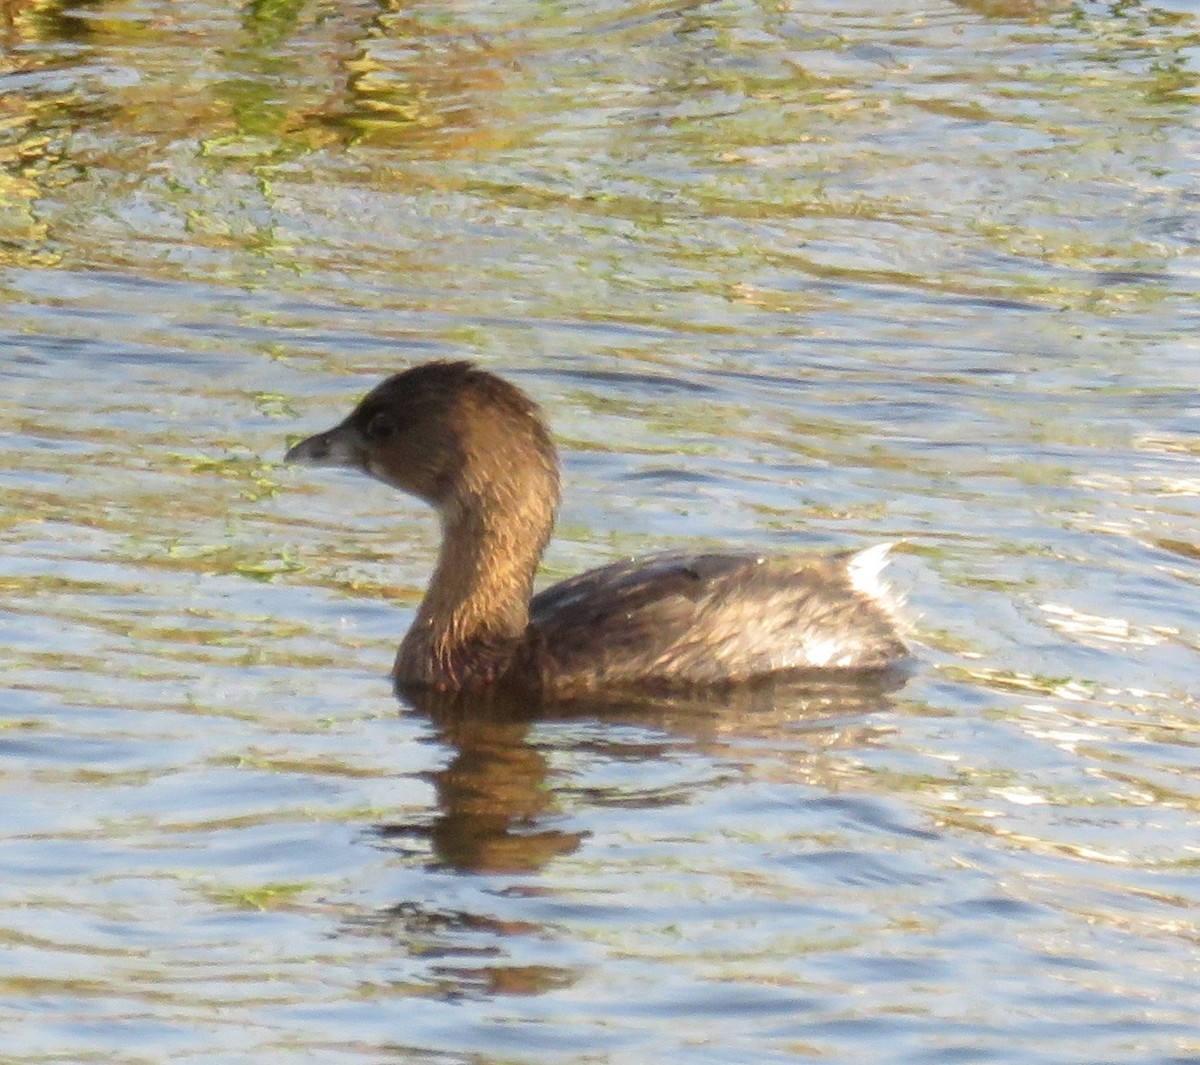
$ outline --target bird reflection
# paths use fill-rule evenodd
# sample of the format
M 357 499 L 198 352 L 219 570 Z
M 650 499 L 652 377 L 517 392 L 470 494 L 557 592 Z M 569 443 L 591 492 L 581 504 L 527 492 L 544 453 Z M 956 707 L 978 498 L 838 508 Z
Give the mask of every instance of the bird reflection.
M 662 789 L 579 790 L 563 767 L 563 754 L 655 765 L 678 758 L 681 744 L 719 762 L 735 764 L 749 774 L 780 773 L 821 786 L 838 787 L 844 760 L 826 756 L 828 749 L 878 744 L 888 729 L 871 720 L 905 678 L 895 675 L 866 681 L 770 684 L 692 695 L 652 695 L 615 701 L 544 705 L 502 693 L 470 695 L 411 690 L 396 693 L 405 707 L 428 717 L 451 756 L 447 765 L 431 774 L 437 797 L 430 817 L 376 826 L 380 837 L 399 850 L 426 856 L 419 891 L 354 922 L 353 928 L 389 938 L 411 970 L 408 978 L 423 994 L 455 998 L 539 994 L 575 983 L 587 962 L 563 959 L 552 924 L 528 918 L 520 898 L 554 892 L 535 875 L 555 860 L 578 850 L 589 834 L 570 823 L 563 797 L 585 795 L 593 810 L 613 802 L 646 808 L 648 819 L 665 798 Z
M 432 859 L 437 866 L 473 873 L 509 873 L 537 871 L 554 858 L 574 852 L 587 834 L 554 825 L 561 816 L 546 748 L 530 739 L 535 725 L 557 722 L 638 726 L 640 739 L 634 752 L 627 734 L 597 741 L 594 731 L 588 731 L 588 752 L 649 761 L 684 739 L 710 751 L 750 737 L 767 741 L 771 735 L 785 733 L 793 737 L 826 727 L 854 731 L 860 744 L 867 729 L 852 724 L 855 719 L 885 707 L 890 693 L 904 683 L 902 673 L 850 680 L 766 683 L 714 692 L 646 695 L 609 702 L 590 700 L 548 705 L 500 691 L 483 694 L 446 693 L 414 688 L 397 690 L 401 702 L 429 717 L 452 754 L 448 765 L 432 774 L 438 802 L 427 832 Z M 380 825 L 384 837 L 413 837 L 413 825 Z M 662 733 L 662 744 L 645 741 L 647 728 Z M 597 742 L 608 749 L 597 752 Z
M 517 872 L 539 869 L 554 857 L 575 851 L 584 834 L 559 830 L 545 823 L 554 813 L 554 794 L 548 783 L 550 769 L 546 755 L 528 740 L 529 722 L 480 718 L 465 713 L 440 721 L 443 737 L 454 752 L 451 763 L 435 774 L 439 812 L 431 831 L 432 850 L 440 862 L 463 872 Z

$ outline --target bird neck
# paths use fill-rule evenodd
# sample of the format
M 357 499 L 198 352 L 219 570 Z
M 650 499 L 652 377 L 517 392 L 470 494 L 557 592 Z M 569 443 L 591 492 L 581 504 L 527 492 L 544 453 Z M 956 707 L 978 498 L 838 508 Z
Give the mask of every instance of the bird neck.
M 425 596 L 397 655 L 395 674 L 398 680 L 454 689 L 489 683 L 505 670 L 528 625 L 530 601 L 536 570 L 553 526 L 557 495 L 551 499 L 515 502 L 492 497 L 456 499 L 441 508 L 442 538 L 438 561 Z

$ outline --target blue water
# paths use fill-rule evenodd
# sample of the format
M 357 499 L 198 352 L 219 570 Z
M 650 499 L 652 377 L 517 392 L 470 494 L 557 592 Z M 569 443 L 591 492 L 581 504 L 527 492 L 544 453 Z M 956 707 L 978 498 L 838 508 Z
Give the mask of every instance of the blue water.
M 940 5 L 568 4 L 196 3 L 14 3 L 0 63 L 0 740 L 0 1061 L 621 1063 L 852 1062 L 1173 1063 L 1200 1060 L 1198 964 L 1200 446 L 1195 5 L 996 2 Z M 891 579 L 907 596 L 917 662 L 903 688 L 629 704 L 526 721 L 458 720 L 395 700 L 386 675 L 436 555 L 437 527 L 422 507 L 365 480 L 280 466 L 287 439 L 328 426 L 383 374 L 434 357 L 469 357 L 519 383 L 545 407 L 565 462 L 565 500 L 544 581 L 633 552 L 726 544 L 773 553 L 901 540 Z

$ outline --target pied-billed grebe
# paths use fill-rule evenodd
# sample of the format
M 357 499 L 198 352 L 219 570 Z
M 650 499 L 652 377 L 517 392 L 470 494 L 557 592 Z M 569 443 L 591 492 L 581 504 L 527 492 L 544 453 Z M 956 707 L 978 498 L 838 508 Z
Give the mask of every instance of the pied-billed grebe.
M 355 468 L 433 505 L 442 520 L 443 538 L 435 572 L 409 632 L 400 645 L 393 670 L 397 685 L 480 692 L 501 684 L 542 696 L 574 696 L 636 686 L 689 687 L 720 685 L 784 673 L 878 671 L 895 664 L 908 653 L 894 623 L 888 590 L 879 578 L 890 544 L 822 556 L 772 559 L 737 553 L 668 553 L 619 562 L 586 572 L 532 595 L 534 575 L 552 530 L 559 499 L 558 457 L 538 407 L 515 386 L 469 363 L 440 361 L 420 365 L 388 378 L 370 391 L 343 422 L 290 448 L 285 461 Z

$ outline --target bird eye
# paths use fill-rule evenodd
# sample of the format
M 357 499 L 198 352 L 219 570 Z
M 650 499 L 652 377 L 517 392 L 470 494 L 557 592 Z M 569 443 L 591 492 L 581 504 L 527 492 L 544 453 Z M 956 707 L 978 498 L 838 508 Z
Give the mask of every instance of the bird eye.
M 378 442 L 388 439 L 393 434 L 394 426 L 386 414 L 379 412 L 372 416 L 365 427 L 364 434 L 369 441 Z

